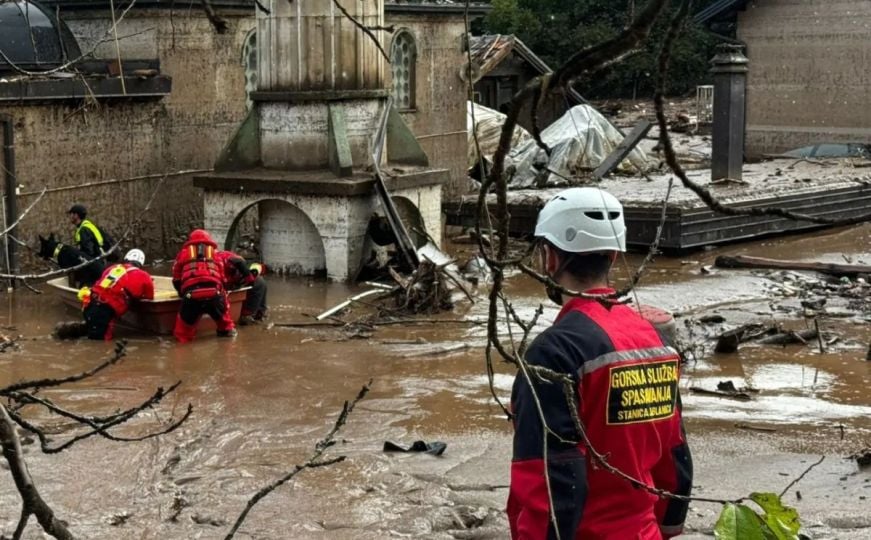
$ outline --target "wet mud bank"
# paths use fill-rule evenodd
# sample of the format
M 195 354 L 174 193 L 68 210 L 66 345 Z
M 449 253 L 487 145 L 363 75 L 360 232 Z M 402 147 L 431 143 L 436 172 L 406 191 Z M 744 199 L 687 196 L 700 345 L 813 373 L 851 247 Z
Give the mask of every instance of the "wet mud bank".
M 160 408 L 143 412 L 118 434 L 140 434 L 193 404 L 194 414 L 178 431 L 134 444 L 92 438 L 58 455 L 43 455 L 36 444 L 25 445 L 25 457 L 42 495 L 80 538 L 223 538 L 253 492 L 307 459 L 316 443 L 329 431 L 345 400 L 352 398 L 368 379 L 375 379 L 370 394 L 358 405 L 328 456 L 346 455 L 348 460 L 327 468 L 305 471 L 257 505 L 240 532 L 239 538 L 432 538 L 507 538 L 506 504 L 512 428 L 491 396 L 483 358 L 484 330 L 477 324 L 435 324 L 380 327 L 364 334 L 329 328 L 244 327 L 232 342 L 207 335 L 186 347 L 167 339 L 128 333 L 129 356 L 118 365 L 83 383 L 45 392 L 45 397 L 75 410 L 108 413 L 146 398 L 159 386 L 183 383 Z M 814 260 L 871 260 L 871 226 L 761 242 L 657 260 L 637 291 L 640 302 L 676 312 L 681 338 L 695 346 L 680 383 L 687 427 L 696 462 L 695 492 L 708 497 L 741 497 L 753 491 L 780 491 L 823 454 L 827 459 L 791 488 L 783 500 L 798 508 L 811 538 L 871 538 L 871 473 L 845 457 L 871 442 L 871 362 L 866 361 L 869 313 L 831 296 L 819 320 L 824 334 L 839 338 L 820 351 L 817 342 L 781 346 L 743 343 L 735 354 L 714 354 L 714 339 L 720 332 L 748 323 L 776 323 L 799 331 L 811 323 L 802 310 L 802 294 L 784 292 L 784 280 L 763 271 L 712 269 L 716 255 L 735 254 Z M 19 291 L 3 297 L 0 318 L 3 334 L 23 337 L 0 355 L 0 387 L 25 378 L 69 375 L 91 367 L 112 350 L 109 344 L 88 342 L 60 343 L 49 337 L 55 322 L 76 316 L 49 296 Z M 271 323 L 306 320 L 362 289 L 304 279 L 270 280 Z M 8 472 L 0 469 L 0 533 L 11 536 L 18 518 L 19 500 Z M 539 286 L 514 276 L 507 287 L 522 315 L 529 316 L 544 298 Z M 687 538 L 708 538 L 718 511 L 716 505 L 693 504 Z M 383 453 L 386 440 L 406 445 L 416 440 L 447 442 L 443 456 Z M 693 393 L 689 388 L 715 389 L 723 381 L 755 390 L 748 401 Z M 50 426 L 57 441 L 73 434 L 64 419 L 34 410 L 29 417 Z M 493 388 L 501 399 L 508 400 L 514 372 L 498 364 Z M 487 307 L 481 302 L 434 318 L 483 320 Z M 31 522 L 25 538 L 42 538 L 39 526 Z M 557 312 L 548 306 L 538 328 L 544 328 Z M 625 264 L 632 270 L 639 260 L 631 256 Z

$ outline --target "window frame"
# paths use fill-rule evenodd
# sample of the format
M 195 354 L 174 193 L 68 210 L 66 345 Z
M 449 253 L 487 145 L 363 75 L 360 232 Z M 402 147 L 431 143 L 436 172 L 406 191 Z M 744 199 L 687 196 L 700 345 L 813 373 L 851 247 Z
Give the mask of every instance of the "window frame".
M 396 102 L 398 110 L 402 112 L 413 112 L 417 110 L 417 72 L 418 50 L 418 41 L 411 29 L 403 27 L 397 30 L 394 34 L 390 49 L 391 81 L 391 93 L 397 100 L 395 71 L 394 62 L 394 58 L 396 47 L 400 45 L 403 39 L 407 39 L 410 46 L 409 78 L 408 105 L 403 105 Z

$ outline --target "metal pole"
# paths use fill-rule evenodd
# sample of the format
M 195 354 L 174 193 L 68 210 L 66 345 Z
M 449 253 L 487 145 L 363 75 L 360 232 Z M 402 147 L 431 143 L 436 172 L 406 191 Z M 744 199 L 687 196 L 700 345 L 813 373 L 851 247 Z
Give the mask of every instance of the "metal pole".
M 17 191 L 17 185 L 15 169 L 14 123 L 10 116 L 0 116 L 0 121 L 3 127 L 3 154 L 5 174 L 4 190 L 5 194 L 5 220 L 7 224 L 15 223 L 18 218 Z M 15 242 L 6 242 L 6 250 L 7 263 L 13 273 L 17 273 L 19 269 Z M 13 228 L 7 233 L 14 236 L 17 229 Z
M 743 53 L 743 47 L 738 45 L 722 44 L 717 47 L 717 54 L 712 60 L 711 72 L 714 77 L 714 91 L 712 137 L 712 180 L 729 179 L 740 180 L 742 175 L 745 129 L 746 80 L 748 69 L 748 59 Z

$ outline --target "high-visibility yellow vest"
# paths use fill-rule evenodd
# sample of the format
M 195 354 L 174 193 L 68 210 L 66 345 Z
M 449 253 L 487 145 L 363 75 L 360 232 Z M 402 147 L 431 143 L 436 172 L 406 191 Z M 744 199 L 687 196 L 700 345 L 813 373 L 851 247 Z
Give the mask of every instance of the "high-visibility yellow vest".
M 119 264 L 112 268 L 103 280 L 98 284 L 102 289 L 107 290 L 115 286 L 122 276 L 126 274 L 129 269 L 122 264 Z
M 79 245 L 81 241 L 81 231 L 84 227 L 91 231 L 95 238 L 101 251 L 104 249 L 104 240 L 100 231 L 96 225 L 89 220 L 85 219 L 80 224 L 75 233 L 74 238 L 75 244 Z

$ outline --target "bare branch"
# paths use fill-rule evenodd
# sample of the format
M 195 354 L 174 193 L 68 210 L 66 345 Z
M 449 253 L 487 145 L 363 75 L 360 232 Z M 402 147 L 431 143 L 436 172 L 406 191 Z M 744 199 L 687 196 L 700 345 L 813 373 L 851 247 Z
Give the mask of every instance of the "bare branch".
M 99 46 L 112 40 L 116 32 L 117 26 L 121 22 L 136 3 L 136 0 L 132 0 L 131 2 L 107 31 L 102 38 L 97 41 L 85 52 L 75 59 L 66 62 L 61 65 L 51 69 L 40 71 L 31 71 L 23 69 L 12 61 L 10 57 L 6 55 L 4 51 L 0 48 L 0 57 L 14 70 L 19 73 L 24 75 L 35 76 L 48 75 L 68 70 L 72 66 L 93 54 Z
M 260 0 L 254 0 L 255 2 L 256 7 L 261 11 L 267 15 L 271 15 L 271 11 L 262 4 Z
M 333 0 L 333 4 L 341 11 L 343 15 L 347 18 L 358 28 L 368 36 L 381 53 L 384 58 L 390 63 L 391 59 L 380 43 L 378 39 L 370 28 L 362 24 L 345 9 L 338 0 Z M 384 29 L 379 27 L 372 27 L 376 30 Z
M 42 198 L 45 194 L 47 188 L 43 188 L 39 195 L 18 217 L 15 222 L 14 222 L 1 232 L 0 233 L 0 237 L 6 235 L 17 226 L 30 211 L 34 207 L 39 203 Z
M 798 477 L 793 480 L 783 489 L 779 495 L 781 498 L 795 485 L 800 481 L 814 468 L 820 464 L 825 460 L 826 456 L 824 454 L 820 459 L 812 464 L 802 473 Z
M 295 465 L 293 469 L 283 476 L 260 490 L 251 498 L 227 535 L 224 540 L 232 539 L 245 520 L 251 509 L 262 499 L 279 487 L 289 481 L 297 474 L 306 469 L 328 466 L 345 460 L 346 456 L 340 456 L 324 460 L 320 459 L 325 451 L 336 443 L 335 436 L 345 424 L 348 417 L 358 402 L 364 398 L 369 391 L 372 383 L 371 379 L 361 389 L 351 402 L 346 401 L 340 414 L 329 433 L 322 439 L 316 443 L 314 451 L 307 461 L 302 464 Z
M 215 30 L 219 34 L 225 34 L 228 30 L 228 23 L 216 13 L 211 3 L 211 0 L 201 0 L 202 7 L 207 18 Z
M 642 261 L 631 278 L 629 284 L 615 295 L 619 298 L 625 296 L 635 289 L 641 278 L 648 264 L 653 261 L 658 253 L 659 246 L 665 223 L 667 217 L 668 203 L 673 185 L 673 178 L 669 178 L 667 190 L 663 200 L 662 209 L 654 240 L 649 247 L 648 253 Z
M 133 229 L 141 223 L 145 215 L 149 210 L 162 186 L 169 174 L 165 174 L 159 181 L 146 204 L 136 219 L 129 223 L 124 233 L 118 239 L 115 244 L 108 249 L 100 256 L 92 259 L 88 259 L 79 264 L 72 267 L 46 272 L 39 274 L 4 274 L 0 273 L 0 279 L 31 280 L 41 280 L 69 274 L 87 266 L 96 260 L 103 260 L 119 249 L 122 243 L 127 240 Z
M 13 538 L 20 538 L 30 516 L 34 515 L 46 533 L 60 540 L 74 540 L 73 536 L 62 522 L 56 518 L 53 511 L 41 497 L 33 482 L 23 458 L 23 453 L 15 427 L 6 408 L 0 403 L 0 442 L 4 457 L 9 465 L 17 489 L 22 499 L 22 508 L 21 517 Z
M 77 414 L 57 406 L 48 401 L 29 394 L 13 393 L 8 396 L 22 404 L 38 404 L 63 417 L 69 418 L 93 429 L 77 436 L 57 447 L 50 447 L 47 439 L 41 429 L 25 421 L 21 417 L 11 413 L 16 421 L 26 429 L 33 432 L 40 439 L 42 451 L 48 454 L 61 452 L 76 443 L 92 436 L 97 435 L 116 442 L 136 442 L 145 440 L 169 433 L 181 426 L 192 414 L 193 408 L 190 404 L 182 417 L 161 430 L 136 437 L 123 437 L 110 434 L 107 430 L 112 427 L 125 423 L 147 408 L 151 408 L 176 389 L 182 382 L 178 382 L 166 390 L 159 387 L 149 399 L 137 406 L 112 416 L 105 419 L 89 417 Z
M 80 381 L 86 379 L 115 364 L 126 355 L 126 340 L 121 340 L 116 343 L 113 355 L 102 363 L 95 367 L 82 373 L 59 379 L 44 379 L 20 382 L 6 387 L 0 390 L 0 396 L 4 396 L 8 397 L 10 393 L 17 392 L 29 389 L 54 387 L 69 383 Z

